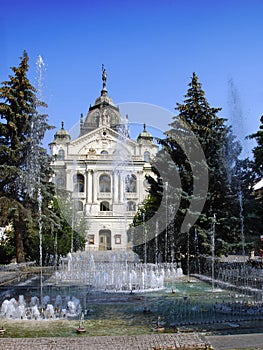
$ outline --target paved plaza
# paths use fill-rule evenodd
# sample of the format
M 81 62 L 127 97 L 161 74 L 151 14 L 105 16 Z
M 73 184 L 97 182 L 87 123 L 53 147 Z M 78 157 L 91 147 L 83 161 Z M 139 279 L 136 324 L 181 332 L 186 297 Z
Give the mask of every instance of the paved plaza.
M 151 350 L 190 349 L 194 350 L 203 349 L 210 349 L 208 342 L 200 335 L 196 333 L 178 333 L 174 334 L 159 334 L 149 335 L 127 336 L 111 336 L 91 337 L 83 336 L 71 338 L 2 338 L 0 341 L 0 350 L 61 350 L 59 349 L 67 350 L 71 349 L 86 350 Z
M 210 349 L 217 350 L 263 350 L 263 333 L 231 335 L 220 335 L 206 336 L 196 333 L 176 333 L 174 334 L 159 334 L 149 335 L 127 336 L 111 336 L 91 337 L 83 336 L 71 338 L 4 338 L 0 339 L 0 350 L 68 350 L 72 349 L 85 350 L 169 350 L 175 349 L 188 350 Z

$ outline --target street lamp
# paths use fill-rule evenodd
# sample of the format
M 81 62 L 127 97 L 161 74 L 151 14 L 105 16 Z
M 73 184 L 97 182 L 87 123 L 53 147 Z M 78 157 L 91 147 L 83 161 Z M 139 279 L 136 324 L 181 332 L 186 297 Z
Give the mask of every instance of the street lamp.
M 167 193 L 168 187 L 168 182 L 165 182 L 165 194 L 166 210 L 166 221 L 165 238 L 165 261 L 167 264 L 168 248 L 168 191 Z

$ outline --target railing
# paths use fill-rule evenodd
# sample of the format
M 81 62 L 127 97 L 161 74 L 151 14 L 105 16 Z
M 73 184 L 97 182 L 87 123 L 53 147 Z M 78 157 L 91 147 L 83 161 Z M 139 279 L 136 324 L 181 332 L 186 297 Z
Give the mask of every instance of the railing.
M 98 216 L 113 216 L 113 212 L 111 211 L 100 211 L 99 213 L 98 211 Z

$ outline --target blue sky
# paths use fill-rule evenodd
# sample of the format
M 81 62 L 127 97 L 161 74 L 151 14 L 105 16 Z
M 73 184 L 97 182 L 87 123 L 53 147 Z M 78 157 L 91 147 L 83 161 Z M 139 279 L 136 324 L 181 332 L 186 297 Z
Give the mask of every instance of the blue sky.
M 68 130 L 79 121 L 80 113 L 86 114 L 89 107 L 101 93 L 101 65 L 105 64 L 108 74 L 107 87 L 110 95 L 115 103 L 134 102 L 159 106 L 158 108 L 170 111 L 159 116 L 143 109 L 134 116 L 129 112 L 130 122 L 144 122 L 163 131 L 167 130 L 177 102 L 182 102 L 193 72 L 197 74 L 211 106 L 223 108 L 219 116 L 226 117 L 244 146 L 244 156 L 248 155 L 253 144 L 243 141 L 245 136 L 258 130 L 260 117 L 263 113 L 263 71 L 262 67 L 263 47 L 263 0 L 222 0 L 217 2 L 201 0 L 140 0 L 126 1 L 54 0 L 36 1 L 0 0 L 1 53 L 0 58 L 0 82 L 8 79 L 11 66 L 17 66 L 24 49 L 30 57 L 30 79 L 36 79 L 36 61 L 39 54 L 45 61 L 43 96 L 48 105 L 49 123 L 59 128 L 63 119 Z M 54 131 L 47 134 L 45 145 L 52 140 Z

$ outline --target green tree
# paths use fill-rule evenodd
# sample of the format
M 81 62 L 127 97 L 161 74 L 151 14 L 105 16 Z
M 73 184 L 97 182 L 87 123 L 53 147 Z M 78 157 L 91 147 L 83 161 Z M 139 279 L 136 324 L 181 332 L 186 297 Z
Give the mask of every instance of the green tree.
M 215 243 L 217 254 L 226 253 L 230 247 L 236 244 L 240 241 L 240 230 L 236 222 L 239 220 L 237 195 L 232 186 L 232 179 L 234 174 L 236 163 L 241 152 L 241 147 L 232 132 L 231 128 L 225 124 L 227 120 L 218 116 L 218 112 L 222 109 L 210 107 L 200 83 L 196 74 L 194 72 L 183 104 L 177 103 L 176 109 L 179 113 L 174 119 L 180 118 L 191 127 L 201 146 L 204 153 L 209 173 L 209 182 L 207 199 L 201 215 L 195 226 L 199 234 L 200 248 L 201 252 L 205 253 L 209 252 L 211 244 L 211 229 L 214 215 L 216 219 L 216 239 Z M 175 135 L 177 131 L 174 127 L 172 130 Z M 171 127 L 177 126 L 173 121 Z M 188 170 L 185 175 L 188 177 Z M 189 194 L 189 189 L 185 191 Z
M 29 236 L 38 229 L 40 206 L 39 198 L 44 196 L 45 189 L 47 194 L 52 196 L 52 192 L 48 191 L 46 187 L 51 173 L 48 155 L 41 145 L 46 130 L 50 128 L 47 122 L 47 115 L 39 114 L 38 109 L 41 107 L 47 107 L 45 103 L 39 100 L 36 95 L 37 91 L 31 84 L 27 76 L 29 67 L 28 62 L 29 58 L 26 52 L 24 52 L 18 67 L 12 67 L 13 75 L 9 75 L 9 80 L 2 83 L 0 90 L 0 117 L 2 121 L 0 125 L 0 197 L 3 201 L 7 198 L 10 205 L 9 216 L 10 221 L 13 222 L 16 248 L 16 256 L 17 262 L 21 262 L 25 260 L 24 243 L 26 240 L 25 233 Z M 16 226 L 17 218 L 21 221 Z M 27 224 L 30 222 L 30 230 Z
M 168 207 L 164 206 L 164 212 L 169 213 L 169 208 L 176 207 L 176 215 L 169 219 L 169 226 L 164 229 L 159 236 L 159 244 L 162 248 L 168 231 L 168 259 L 172 260 L 177 256 L 188 255 L 188 247 L 191 254 L 195 253 L 195 235 L 198 235 L 198 249 L 201 254 L 211 254 L 211 237 L 214 215 L 216 219 L 216 237 L 215 244 L 217 254 L 226 253 L 230 250 L 235 251 L 234 247 L 240 243 L 239 204 L 237 193 L 231 184 L 235 171 L 236 163 L 241 152 L 241 147 L 232 132 L 231 127 L 226 125 L 226 119 L 219 117 L 218 113 L 222 109 L 210 107 L 196 75 L 194 72 L 183 103 L 177 103 L 176 108 L 177 114 L 170 125 L 170 129 L 165 134 L 165 138 L 158 141 L 162 147 L 155 160 L 155 167 L 159 169 L 166 169 L 165 174 L 161 175 L 163 184 L 168 183 L 167 194 L 164 188 L 162 194 L 168 197 L 166 202 Z M 208 169 L 208 190 L 205 204 L 201 206 L 206 190 L 201 184 L 206 181 L 203 169 Z M 188 235 L 187 220 L 191 229 Z M 201 187 L 199 191 L 195 191 L 197 186 Z M 203 151 L 204 157 L 199 156 Z M 161 217 L 164 221 L 164 213 Z
M 263 172 L 263 116 L 261 116 L 260 120 L 261 124 L 258 131 L 255 133 L 248 136 L 248 138 L 257 140 L 256 141 L 258 145 L 253 148 L 253 153 L 256 166 L 256 171 L 259 176 L 262 176 Z
M 256 140 L 257 145 L 253 149 L 254 161 L 254 165 L 252 168 L 251 175 L 252 173 L 251 180 L 255 182 L 250 184 L 250 190 L 254 184 L 261 178 L 262 180 L 263 170 L 263 116 L 261 116 L 260 121 L 261 123 L 257 132 L 247 137 Z M 257 207 L 255 211 L 257 213 L 256 217 L 254 221 L 257 225 L 257 230 L 254 231 L 261 235 L 263 231 L 263 199 L 262 190 L 258 190 L 257 192 L 252 194 L 257 197 L 256 198 L 257 203 Z M 257 250 L 263 251 L 263 243 L 258 238 Z M 257 178 L 254 177 L 257 176 Z

